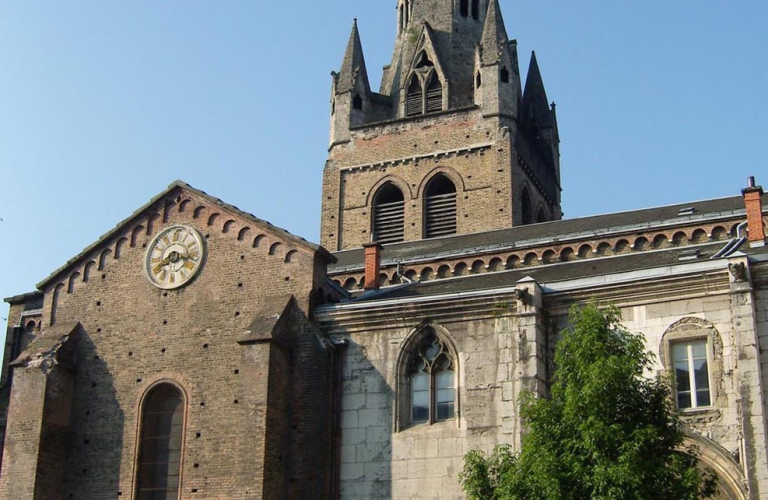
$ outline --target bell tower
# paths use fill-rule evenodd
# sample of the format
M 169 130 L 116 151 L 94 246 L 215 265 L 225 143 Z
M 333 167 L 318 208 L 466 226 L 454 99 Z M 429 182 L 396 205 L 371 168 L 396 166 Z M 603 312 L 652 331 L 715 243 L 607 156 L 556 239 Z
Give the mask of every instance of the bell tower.
M 509 40 L 497 0 L 397 0 L 397 31 L 391 63 L 384 68 L 378 93 L 371 90 L 358 26 L 355 20 L 339 73 L 332 73 L 330 148 L 324 172 L 321 231 L 321 244 L 333 252 L 357 247 L 374 240 L 384 245 L 500 229 L 516 225 L 560 219 L 559 142 L 554 107 L 549 106 L 535 54 L 531 60 L 524 90 L 521 81 L 515 40 Z

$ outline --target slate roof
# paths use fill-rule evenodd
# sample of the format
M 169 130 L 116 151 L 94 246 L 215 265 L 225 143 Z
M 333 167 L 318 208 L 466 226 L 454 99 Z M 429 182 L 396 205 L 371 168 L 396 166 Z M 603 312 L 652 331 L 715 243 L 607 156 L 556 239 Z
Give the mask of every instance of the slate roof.
M 514 227 L 501 230 L 385 245 L 382 252 L 382 265 L 391 265 L 400 262 L 416 262 L 498 251 L 518 249 L 568 241 L 637 232 L 654 228 L 661 230 L 668 227 L 727 219 L 746 215 L 742 196 L 735 196 L 659 207 Z M 333 253 L 339 261 L 328 268 L 331 274 L 363 269 L 364 265 L 363 248 Z M 679 215 L 683 209 L 691 209 L 689 215 Z
M 549 284 L 569 280 L 645 270 L 694 262 L 705 262 L 726 244 L 725 240 L 701 245 L 625 254 L 601 258 L 566 262 L 562 263 L 529 267 L 420 282 L 383 288 L 374 292 L 360 292 L 352 300 L 356 302 L 379 300 L 405 299 L 454 293 L 488 290 L 515 286 L 523 278 L 530 277 L 540 284 Z M 751 255 L 768 257 L 768 246 L 752 249 L 745 243 L 740 250 Z M 689 259 L 691 252 L 698 249 L 698 258 Z

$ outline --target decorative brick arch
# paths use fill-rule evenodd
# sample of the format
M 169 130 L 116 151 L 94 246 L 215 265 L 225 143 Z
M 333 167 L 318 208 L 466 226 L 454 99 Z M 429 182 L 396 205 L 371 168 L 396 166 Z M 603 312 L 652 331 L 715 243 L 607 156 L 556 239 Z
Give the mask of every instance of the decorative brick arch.
M 412 200 L 414 197 L 409 185 L 405 180 L 398 176 L 393 174 L 388 174 L 376 182 L 367 193 L 365 204 L 368 208 L 372 206 L 374 196 L 382 187 L 388 183 L 391 183 L 398 187 L 406 200 Z
M 459 173 L 451 167 L 447 166 L 438 166 L 433 169 L 424 176 L 417 189 L 416 196 L 418 198 L 423 198 L 426 187 L 433 178 L 441 174 L 450 180 L 456 186 L 457 194 L 466 191 L 466 187 L 463 179 Z

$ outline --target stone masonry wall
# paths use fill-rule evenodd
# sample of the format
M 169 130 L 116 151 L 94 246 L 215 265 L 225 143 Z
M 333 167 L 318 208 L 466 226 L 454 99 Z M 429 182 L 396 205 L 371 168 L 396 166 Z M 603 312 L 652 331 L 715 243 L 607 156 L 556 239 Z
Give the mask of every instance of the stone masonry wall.
M 423 308 L 384 331 L 375 327 L 347 335 L 350 342 L 344 355 L 342 367 L 343 374 L 341 456 L 341 499 L 464 499 L 458 479 L 465 453 L 471 449 L 489 451 L 500 442 L 514 443 L 519 433 L 517 413 L 517 396 L 522 386 L 517 375 L 524 367 L 525 361 L 520 361 L 519 321 L 512 313 L 515 307 L 502 300 L 489 308 L 497 313 L 491 317 L 443 321 L 434 308 Z M 426 318 L 449 337 L 458 356 L 455 373 L 457 390 L 456 419 L 432 424 L 408 424 L 409 394 L 398 393 L 398 363 L 404 344 Z

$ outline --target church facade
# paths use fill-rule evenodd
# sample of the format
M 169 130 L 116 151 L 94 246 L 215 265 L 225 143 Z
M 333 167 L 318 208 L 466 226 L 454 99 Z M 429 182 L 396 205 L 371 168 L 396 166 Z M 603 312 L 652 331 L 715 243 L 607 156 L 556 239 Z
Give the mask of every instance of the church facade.
M 656 375 L 673 374 L 673 398 L 686 426 L 687 443 L 699 446 L 702 464 L 718 473 L 721 499 L 750 500 L 768 496 L 768 259 L 762 189 L 751 178 L 742 192 L 732 197 L 569 220 L 562 220 L 558 126 L 554 105 L 549 104 L 536 58 L 532 55 L 523 86 L 515 40 L 509 40 L 497 0 L 398 0 L 396 45 L 378 91 L 372 90 L 356 22 L 340 69 L 332 78 L 330 145 L 322 186 L 321 245 L 314 245 L 178 180 L 38 284 L 38 290 L 5 299 L 10 308 L 0 396 L 2 439 L 0 499 L 455 499 L 464 499 L 458 479 L 466 451 L 508 443 L 519 448 L 522 432 L 517 402 L 525 390 L 546 398 L 553 371 L 553 352 L 571 305 L 594 299 L 619 306 L 627 329 L 643 334 L 656 359 Z

